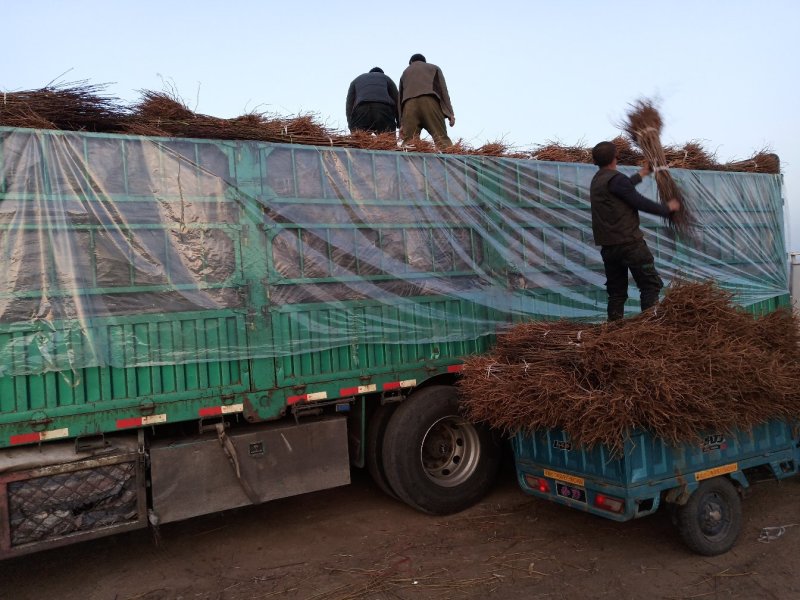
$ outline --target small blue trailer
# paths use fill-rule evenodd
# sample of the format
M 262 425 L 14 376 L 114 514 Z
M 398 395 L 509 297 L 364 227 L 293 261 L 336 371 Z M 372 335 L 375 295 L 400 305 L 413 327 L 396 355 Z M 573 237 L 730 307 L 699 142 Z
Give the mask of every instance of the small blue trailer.
M 711 432 L 698 438 L 696 442 L 673 446 L 643 431 L 633 432 L 625 442 L 623 452 L 615 454 L 603 446 L 587 448 L 574 443 L 564 431 L 548 430 L 517 434 L 512 441 L 519 484 L 526 493 L 618 521 L 626 521 L 652 514 L 664 503 L 674 507 L 677 527 L 684 542 L 695 552 L 710 556 L 724 553 L 733 546 L 741 530 L 741 492 L 755 482 L 764 479 L 783 479 L 800 473 L 800 425 L 773 419 L 748 431 Z

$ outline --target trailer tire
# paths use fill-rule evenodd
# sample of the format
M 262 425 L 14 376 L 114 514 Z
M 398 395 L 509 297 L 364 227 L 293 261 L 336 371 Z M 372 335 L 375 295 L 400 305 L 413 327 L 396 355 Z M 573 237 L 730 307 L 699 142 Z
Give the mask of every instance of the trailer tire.
M 734 486 L 726 477 L 716 477 L 702 482 L 690 497 L 687 503 L 678 509 L 678 527 L 680 535 L 686 545 L 695 552 L 702 555 L 713 556 L 727 552 L 735 543 L 741 530 L 742 520 L 741 500 Z
M 487 427 L 470 423 L 460 413 L 457 390 L 451 386 L 438 385 L 419 389 L 399 406 L 390 419 L 384 439 L 383 456 L 385 470 L 389 484 L 398 497 L 411 506 L 426 513 L 439 515 L 455 513 L 465 509 L 477 502 L 490 490 L 499 469 L 502 452 L 492 433 Z
M 370 418 L 367 426 L 366 437 L 366 465 L 371 478 L 382 491 L 393 498 L 398 499 L 391 487 L 386 476 L 383 458 L 383 440 L 387 426 L 397 406 L 396 404 L 386 404 L 377 406 Z

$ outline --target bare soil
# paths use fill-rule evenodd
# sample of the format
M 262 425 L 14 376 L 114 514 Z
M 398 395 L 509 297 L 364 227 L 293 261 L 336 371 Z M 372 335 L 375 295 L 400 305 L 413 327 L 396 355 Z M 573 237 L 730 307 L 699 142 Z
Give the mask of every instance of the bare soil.
M 513 467 L 506 465 L 495 489 L 483 502 L 460 514 L 444 517 L 425 516 L 382 494 L 366 475 L 356 471 L 351 486 L 161 526 L 156 537 L 151 530 L 134 532 L 0 562 L 0 598 L 18 600 L 49 599 L 76 600 L 247 600 L 282 598 L 322 600 L 608 598 L 720 599 L 725 598 L 800 599 L 800 478 L 757 484 L 744 502 L 744 527 L 737 546 L 724 556 L 709 558 L 691 554 L 682 544 L 666 511 L 633 522 L 617 523 L 524 495 L 515 484 Z M 758 540 L 764 528 L 796 524 L 768 544 Z

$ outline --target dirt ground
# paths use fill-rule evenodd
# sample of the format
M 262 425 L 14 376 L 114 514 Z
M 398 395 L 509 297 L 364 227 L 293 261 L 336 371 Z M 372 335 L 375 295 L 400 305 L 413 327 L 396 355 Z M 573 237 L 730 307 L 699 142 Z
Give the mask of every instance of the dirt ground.
M 18 600 L 49 599 L 74 600 L 249 600 L 279 598 L 314 600 L 472 599 L 649 598 L 687 599 L 752 598 L 790 599 L 800 597 L 800 478 L 756 485 L 744 503 L 744 528 L 738 544 L 728 554 L 710 559 L 692 554 L 682 545 L 666 512 L 627 523 L 617 523 L 524 495 L 516 486 L 511 465 L 506 465 L 495 489 L 483 502 L 458 515 L 438 517 L 425 516 L 383 495 L 367 476 L 357 471 L 351 486 L 161 526 L 157 545 L 151 531 L 132 532 L 0 563 L 0 598 Z M 763 528 L 796 524 L 768 544 L 758 540 Z

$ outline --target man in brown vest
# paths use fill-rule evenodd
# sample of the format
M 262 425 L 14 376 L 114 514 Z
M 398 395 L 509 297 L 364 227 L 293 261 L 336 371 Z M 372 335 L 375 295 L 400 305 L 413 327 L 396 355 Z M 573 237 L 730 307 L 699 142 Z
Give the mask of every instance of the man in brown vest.
M 617 170 L 616 148 L 612 142 L 605 141 L 596 145 L 592 151 L 593 161 L 599 168 L 590 185 L 590 197 L 594 243 L 600 247 L 605 270 L 608 299 L 607 311 L 609 321 L 621 319 L 624 315 L 624 305 L 628 297 L 628 271 L 632 275 L 640 292 L 641 310 L 646 310 L 657 302 L 663 283 L 655 269 L 653 256 L 643 238 L 643 233 L 640 228 L 639 211 L 667 217 L 680 209 L 679 201 L 671 198 L 664 206 L 641 195 L 635 188 L 651 171 L 650 165 L 646 165 L 630 178 Z
M 454 126 L 455 118 L 443 73 L 439 67 L 428 63 L 422 54 L 415 54 L 410 57 L 409 65 L 404 71 L 400 79 L 399 90 L 401 109 L 401 133 L 403 142 L 407 143 L 420 135 L 422 129 L 426 130 L 432 137 L 437 148 L 440 150 L 453 145 L 446 132 L 445 117 L 449 120 L 450 127 Z

